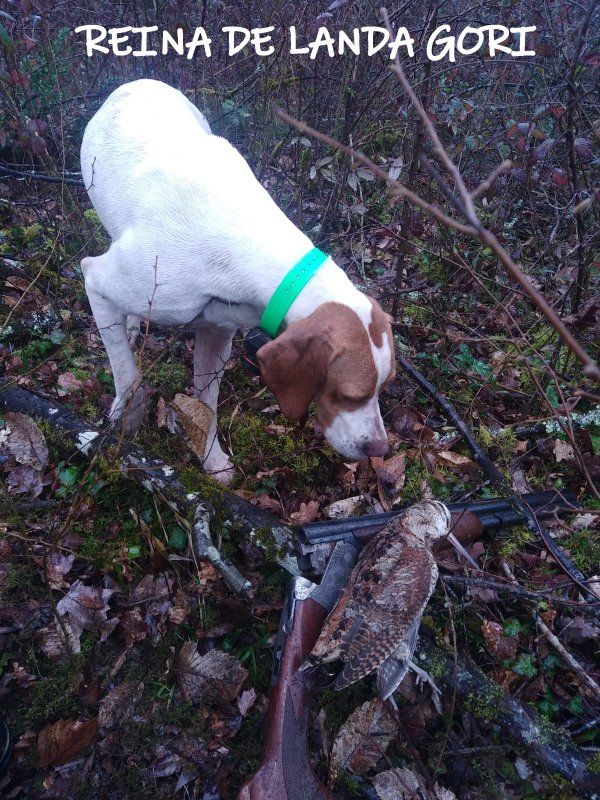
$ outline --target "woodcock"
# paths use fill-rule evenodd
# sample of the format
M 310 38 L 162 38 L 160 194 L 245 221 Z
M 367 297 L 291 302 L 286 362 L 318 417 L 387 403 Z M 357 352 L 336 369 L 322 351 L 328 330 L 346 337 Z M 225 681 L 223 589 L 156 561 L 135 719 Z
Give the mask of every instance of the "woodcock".
M 389 698 L 411 667 L 421 678 L 429 676 L 412 663 L 421 619 L 438 578 L 438 568 L 431 549 L 436 541 L 446 536 L 465 555 L 460 545 L 449 532 L 450 514 L 445 505 L 437 501 L 421 501 L 393 520 L 366 544 L 336 605 L 326 619 L 318 640 L 302 668 L 306 669 L 339 659 L 344 665 L 333 686 L 339 690 L 377 670 L 377 687 L 382 700 Z

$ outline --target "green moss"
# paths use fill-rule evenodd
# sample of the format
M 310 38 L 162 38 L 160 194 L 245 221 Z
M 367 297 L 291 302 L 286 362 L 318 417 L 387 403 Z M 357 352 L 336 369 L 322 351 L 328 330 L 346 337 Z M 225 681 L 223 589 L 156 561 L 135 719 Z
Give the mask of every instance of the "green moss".
M 230 431 L 234 463 L 241 468 L 248 468 L 248 478 L 245 484 L 248 489 L 262 488 L 260 480 L 251 477 L 250 469 L 263 470 L 278 466 L 284 466 L 292 471 L 298 484 L 305 486 L 317 482 L 318 478 L 317 472 L 322 463 L 319 452 L 306 449 L 299 440 L 301 434 L 297 428 L 289 432 L 278 433 L 276 437 L 266 429 L 264 419 L 249 412 L 239 415 L 230 421 Z M 275 418 L 274 423 L 290 425 L 282 418 Z
M 410 304 L 406 304 L 402 309 L 402 313 L 405 318 L 407 318 L 406 322 L 416 322 L 422 324 L 426 324 L 432 320 L 433 314 L 431 310 L 423 306 Z
M 434 652 L 433 656 L 427 661 L 427 670 L 434 680 L 441 680 L 446 671 L 446 660 L 443 655 Z
M 80 411 L 83 416 L 89 419 L 97 419 L 100 413 L 99 405 L 90 398 L 88 397 L 81 407 Z
M 178 361 L 162 361 L 151 366 L 146 374 L 149 383 L 156 387 L 166 399 L 170 399 L 176 394 L 183 391 L 191 382 L 191 376 L 186 366 L 182 363 Z
M 464 701 L 464 707 L 468 711 L 478 720 L 485 723 L 491 723 L 498 713 L 498 708 L 504 697 L 502 690 L 490 682 L 485 688 L 468 693 Z
M 515 455 L 517 451 L 518 440 L 513 429 L 509 428 L 505 428 L 498 431 L 492 431 L 482 424 L 480 424 L 478 433 L 480 441 L 486 449 L 494 447 L 500 450 L 502 457 L 506 460 Z
M 22 229 L 22 236 L 24 243 L 30 245 L 36 242 L 40 237 L 43 231 L 42 225 L 35 223 Z
M 29 706 L 26 712 L 16 721 L 17 726 L 15 733 L 22 731 L 28 725 L 39 726 L 78 711 L 78 699 L 75 695 L 75 676 L 77 668 L 81 663 L 81 657 L 75 657 L 73 665 L 66 660 L 51 663 L 46 676 L 42 677 L 31 686 L 29 698 Z
M 188 465 L 177 469 L 183 486 L 188 493 L 196 493 L 203 499 L 211 503 L 217 512 L 222 507 L 225 490 L 225 487 L 214 478 L 204 473 L 199 466 L 192 465 Z
M 588 764 L 588 768 L 590 772 L 595 773 L 600 773 L 600 752 L 598 752 L 589 760 Z
M 73 440 L 59 427 L 48 422 L 35 420 L 44 435 L 49 449 L 50 460 L 55 463 L 71 456 L 73 452 Z
M 275 561 L 288 555 L 288 548 L 284 545 L 279 546 L 276 541 L 271 529 L 267 527 L 260 527 L 255 529 L 253 538 L 262 550 L 267 561 Z
M 563 729 L 558 727 L 551 722 L 547 717 L 539 716 L 537 720 L 538 735 L 538 739 L 542 744 L 552 742 L 553 747 L 565 751 L 572 743 L 570 737 Z
M 587 529 L 583 529 L 562 539 L 561 543 L 568 551 L 574 564 L 585 574 L 595 574 L 598 570 L 600 563 L 600 538 L 597 533 Z
M 499 547 L 499 553 L 503 556 L 509 556 L 524 549 L 535 540 L 534 534 L 523 526 L 518 526 L 510 529 Z

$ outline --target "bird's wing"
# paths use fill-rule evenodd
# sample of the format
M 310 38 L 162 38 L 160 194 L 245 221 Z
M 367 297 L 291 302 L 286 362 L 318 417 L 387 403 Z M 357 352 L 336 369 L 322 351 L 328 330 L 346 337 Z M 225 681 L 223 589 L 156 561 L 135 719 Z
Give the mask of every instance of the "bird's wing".
M 357 576 L 355 587 L 355 596 L 347 605 L 346 614 L 353 610 L 353 603 L 362 603 L 361 614 L 354 612 L 354 623 L 339 646 L 344 666 L 336 682 L 336 688 L 347 686 L 378 668 L 405 640 L 415 625 L 417 630 L 424 611 L 437 579 L 437 567 L 429 549 L 411 536 L 405 536 L 401 547 L 390 546 L 383 556 L 389 562 L 380 566 L 379 561 L 362 561 L 364 583 L 367 588 L 370 576 L 381 576 L 377 583 L 361 594 L 356 592 L 362 576 Z
M 416 647 L 421 618 L 415 620 L 402 643 L 396 649 L 379 667 L 377 674 L 377 686 L 379 695 L 382 700 L 386 701 L 400 684 L 408 671 L 410 663 Z

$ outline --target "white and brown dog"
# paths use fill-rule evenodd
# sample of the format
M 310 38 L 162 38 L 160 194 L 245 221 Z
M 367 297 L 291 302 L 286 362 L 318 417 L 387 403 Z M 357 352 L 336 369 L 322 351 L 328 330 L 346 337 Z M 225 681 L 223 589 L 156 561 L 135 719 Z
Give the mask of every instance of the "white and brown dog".
M 281 211 L 255 177 L 243 157 L 225 139 L 212 135 L 205 117 L 178 91 L 159 81 L 140 80 L 126 84 L 114 91 L 87 125 L 81 148 L 81 171 L 91 200 L 113 243 L 105 254 L 81 261 L 87 295 L 110 360 L 117 394 L 110 414 L 115 418 L 125 416 L 126 431 L 132 434 L 140 425 L 144 410 L 138 368 L 127 337 L 126 316 L 149 318 L 162 325 L 195 324 L 194 384 L 197 395 L 216 412 L 220 380 L 237 328 L 255 326 L 271 297 L 289 270 L 313 248 L 311 241 Z M 387 439 L 378 404 L 379 389 L 395 375 L 390 319 L 375 301 L 359 291 L 332 259 L 328 257 L 289 308 L 283 333 L 259 350 L 258 359 L 263 379 L 274 394 L 285 417 L 300 419 L 315 398 L 318 418 L 329 443 L 349 460 L 386 453 Z M 207 441 L 203 468 L 225 482 L 232 477 L 231 462 L 218 443 L 215 413 Z

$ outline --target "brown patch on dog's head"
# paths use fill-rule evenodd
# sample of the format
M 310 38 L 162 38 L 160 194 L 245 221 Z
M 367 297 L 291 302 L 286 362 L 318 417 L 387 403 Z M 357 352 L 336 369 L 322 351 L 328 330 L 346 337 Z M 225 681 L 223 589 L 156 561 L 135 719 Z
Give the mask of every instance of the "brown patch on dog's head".
M 369 325 L 369 334 L 374 345 L 378 348 L 382 347 L 385 335 L 387 337 L 391 354 L 390 373 L 385 382 L 386 384 L 395 377 L 395 365 L 392 328 L 393 318 L 390 314 L 384 312 L 380 305 L 373 298 L 369 297 L 372 308 L 372 312 L 371 321 Z
M 346 305 L 327 301 L 306 319 L 290 324 L 284 333 L 260 349 L 257 356 L 263 379 L 276 398 L 284 415 L 290 419 L 300 419 L 307 411 L 312 400 L 317 398 L 319 420 L 326 428 L 337 413 L 342 410 L 350 411 L 356 409 L 373 397 L 377 384 L 377 374 L 367 330 L 356 313 Z

